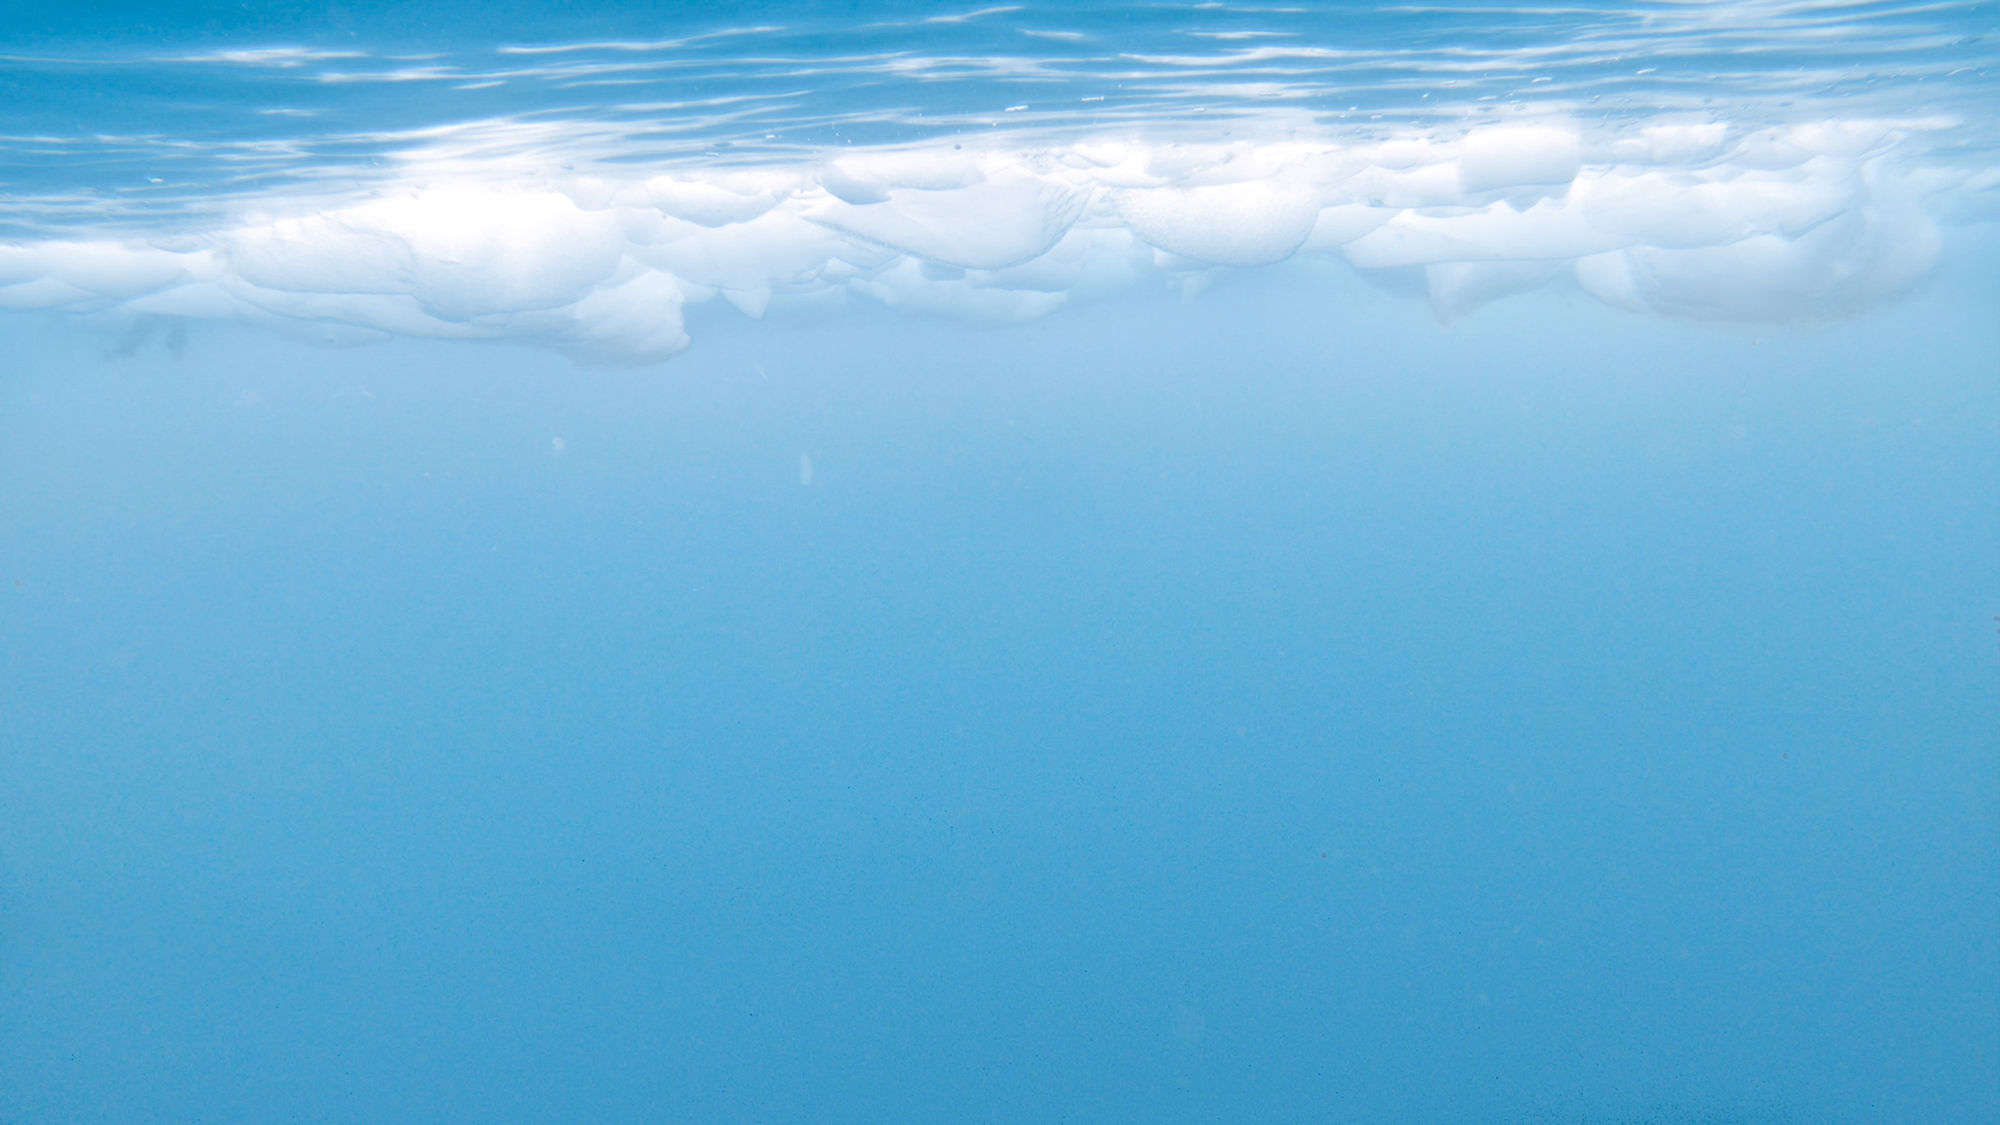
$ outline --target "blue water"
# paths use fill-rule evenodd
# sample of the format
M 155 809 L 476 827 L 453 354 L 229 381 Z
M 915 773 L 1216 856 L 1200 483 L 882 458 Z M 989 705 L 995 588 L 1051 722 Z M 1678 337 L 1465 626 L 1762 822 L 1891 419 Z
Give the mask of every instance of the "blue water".
M 777 29 L 686 52 L 660 43 L 742 18 L 598 7 L 8 8 L 0 122 L 0 742 L 0 1122 L 1148 1122 L 1975 1123 L 2000 1119 L 2000 264 L 1985 7 L 1661 5 L 1657 10 L 1028 8 L 927 26 L 938 5 L 801 6 L 754 14 Z M 1304 250 L 1251 266 L 1192 259 L 1208 228 L 1127 221 L 1178 248 L 1115 259 L 1154 274 L 999 318 L 958 306 L 1014 275 L 913 250 L 777 286 L 768 317 L 683 282 L 686 350 L 574 351 L 606 322 L 462 276 L 423 231 L 492 199 L 509 238 L 552 212 L 471 193 L 412 227 L 360 225 L 409 160 L 489 185 L 527 174 L 820 175 L 849 147 L 939 154 L 991 129 L 1054 143 L 1220 144 L 1301 132 L 1368 145 L 1484 111 L 1415 105 L 1475 50 L 1566 60 L 1551 114 L 1614 98 L 1581 158 L 1725 92 L 1733 131 L 1954 114 L 1855 176 L 1907 184 L 1783 235 L 1801 248 L 1897 205 L 1941 235 L 1934 263 L 1849 247 L 1742 283 L 1755 314 L 1619 305 L 1582 265 L 1468 305 L 1446 269 Z M 1366 56 L 1363 78 L 1299 72 L 1282 114 L 1254 105 L 1238 60 L 1136 61 L 1195 32 L 1260 34 Z M 1815 200 L 1850 174 L 1768 157 L 1660 156 L 1675 193 L 1776 174 Z M 480 89 L 498 59 L 673 61 L 615 104 L 539 72 Z M 925 171 L 840 189 L 941 223 L 1002 224 L 1008 203 L 917 184 Z M 1117 75 L 1140 91 L 1113 109 L 1020 110 L 1021 58 L 1069 97 Z M 1640 62 L 1696 59 L 1674 83 L 1602 61 L 1577 28 L 1657 36 Z M 392 83 L 321 81 L 429 51 L 447 76 Z M 1784 79 L 1806 61 L 1866 77 L 1807 99 Z M 1459 221 L 1491 202 L 1466 171 L 1463 206 L 1407 205 L 1424 221 Z M 1713 288 L 1739 267 L 1647 250 L 1632 270 L 1696 261 Z M 1888 280 L 1836 308 L 1823 295 L 1850 269 Z M 521 240 L 485 268 L 572 259 Z M 750 105 L 735 117 L 661 108 L 726 95 Z M 1215 222 L 1241 245 L 1262 227 L 1223 206 Z M 927 58 L 886 78 L 855 59 Z

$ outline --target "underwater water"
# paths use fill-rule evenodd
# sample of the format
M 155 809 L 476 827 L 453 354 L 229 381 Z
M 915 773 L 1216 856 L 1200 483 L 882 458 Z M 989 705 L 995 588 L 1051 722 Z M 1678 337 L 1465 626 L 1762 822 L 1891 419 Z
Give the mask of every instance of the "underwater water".
M 1979 1123 L 2000 1119 L 2000 95 L 2000 5 L 1770 2 L 1617 5 L 393 4 L 5 6 L 0 17 L 0 1122 L 1146 1122 Z

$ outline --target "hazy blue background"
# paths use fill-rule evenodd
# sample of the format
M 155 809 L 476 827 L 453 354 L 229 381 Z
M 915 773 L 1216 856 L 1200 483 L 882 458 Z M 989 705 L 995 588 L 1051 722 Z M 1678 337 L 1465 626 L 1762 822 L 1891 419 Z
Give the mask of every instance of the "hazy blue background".
M 1304 265 L 1227 279 L 1184 311 L 1150 291 L 996 333 L 883 314 L 754 326 L 719 303 L 693 310 L 695 350 L 661 368 L 607 374 L 523 348 L 407 343 L 332 352 L 214 327 L 114 340 L 20 316 L 8 322 L 0 436 L 0 1121 L 1489 1122 L 1991 1122 L 2000 1109 L 2000 395 L 1994 252 L 1973 249 L 1917 298 L 1873 320 L 1818 332 L 1703 332 L 1537 295 L 1438 330 L 1422 305 Z

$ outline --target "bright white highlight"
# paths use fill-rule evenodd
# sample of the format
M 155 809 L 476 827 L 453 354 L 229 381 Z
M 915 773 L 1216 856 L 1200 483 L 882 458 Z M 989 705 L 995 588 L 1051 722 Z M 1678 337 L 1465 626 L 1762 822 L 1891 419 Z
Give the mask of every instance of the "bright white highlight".
M 1942 241 L 1930 215 L 1951 200 L 1991 194 L 1994 173 L 1928 169 L 1904 152 L 1924 124 L 1854 121 L 1742 130 L 1720 123 L 1659 123 L 1598 137 L 1560 121 L 1380 141 L 1150 146 L 1112 141 L 973 152 L 942 148 L 848 152 L 827 164 L 629 175 L 539 175 L 517 168 L 419 167 L 368 197 L 285 217 L 246 215 L 228 229 L 152 241 L 54 241 L 0 247 L 0 309 L 53 309 L 110 320 L 150 316 L 255 322 L 337 343 L 403 336 L 524 340 L 558 347 L 583 362 L 644 365 L 687 348 L 683 307 L 721 297 L 750 317 L 858 300 L 989 324 L 1026 322 L 1064 304 L 1153 280 L 1193 295 L 1217 269 L 1266 266 L 1299 255 L 1336 256 L 1363 270 L 1421 271 L 1437 318 L 1446 324 L 1489 302 L 1545 284 L 1570 285 L 1621 309 L 1706 321 L 1817 321 L 1853 315 L 1905 291 L 1936 265 Z

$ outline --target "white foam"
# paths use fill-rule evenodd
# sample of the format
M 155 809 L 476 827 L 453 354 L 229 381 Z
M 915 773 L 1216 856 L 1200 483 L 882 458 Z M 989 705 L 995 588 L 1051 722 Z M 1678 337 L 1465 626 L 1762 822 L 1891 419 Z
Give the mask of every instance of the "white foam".
M 748 168 L 541 175 L 518 164 L 410 164 L 403 176 L 364 197 L 157 239 L 75 239 L 0 246 L 0 309 L 61 311 L 106 320 L 159 316 L 256 322 L 340 343 L 401 336 L 526 340 L 560 348 L 585 362 L 649 364 L 688 347 L 683 306 L 721 298 L 751 318 L 851 299 L 989 324 L 1022 323 L 1068 303 L 1153 281 L 1191 296 L 1221 269 L 1263 267 L 1299 256 L 1336 256 L 1358 268 L 1420 270 L 1442 323 L 1538 285 L 1569 285 L 1621 309 L 1705 321 L 1816 321 L 1853 315 L 1904 293 L 1936 265 L 1943 243 L 1932 216 L 1985 217 L 1995 172 L 1927 162 L 1910 138 L 1949 129 L 1949 123 L 1853 121 L 1742 129 L 1717 121 L 1652 121 L 1608 134 L 1553 121 L 1382 139 L 1151 146 L 1121 136 L 1060 145 L 846 151 L 829 163 Z

